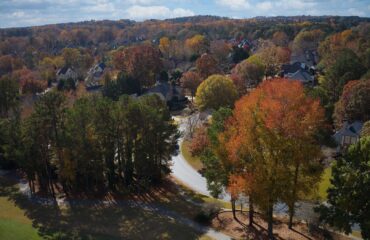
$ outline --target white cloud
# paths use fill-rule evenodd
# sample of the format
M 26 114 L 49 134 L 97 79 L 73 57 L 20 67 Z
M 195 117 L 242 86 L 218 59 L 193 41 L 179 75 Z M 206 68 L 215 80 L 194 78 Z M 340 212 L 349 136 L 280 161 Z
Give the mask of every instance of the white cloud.
M 242 10 L 249 9 L 251 6 L 248 0 L 217 0 L 217 4 L 227 7 L 233 10 Z
M 261 2 L 256 5 L 257 9 L 261 11 L 267 11 L 273 8 L 273 4 L 269 1 L 265 1 L 267 2 Z
M 154 3 L 154 1 L 152 0 L 129 0 L 127 1 L 131 4 L 138 5 L 146 5 Z
M 187 9 L 179 8 L 177 8 L 172 10 L 169 8 L 165 6 L 142 6 L 136 5 L 131 7 L 126 10 L 127 17 L 130 19 L 140 20 L 147 19 L 160 19 L 171 18 L 189 16 L 193 16 L 196 14 L 192 11 Z
M 115 6 L 111 3 L 105 3 L 101 2 L 103 3 L 98 3 L 94 5 L 83 7 L 82 10 L 86 12 L 104 13 L 109 12 L 115 12 Z
M 365 16 L 365 13 L 362 11 L 358 9 L 353 8 L 349 8 L 351 9 L 348 9 L 348 13 L 351 15 L 356 16 Z
M 310 8 L 314 7 L 316 4 L 317 3 L 312 1 L 298 0 L 280 0 L 276 2 L 276 6 L 285 9 L 295 9 L 302 10 L 306 9 L 307 10 Z
M 15 11 L 17 12 L 13 12 L 11 15 L 11 16 L 16 18 L 20 18 L 25 16 L 25 12 L 21 11 Z

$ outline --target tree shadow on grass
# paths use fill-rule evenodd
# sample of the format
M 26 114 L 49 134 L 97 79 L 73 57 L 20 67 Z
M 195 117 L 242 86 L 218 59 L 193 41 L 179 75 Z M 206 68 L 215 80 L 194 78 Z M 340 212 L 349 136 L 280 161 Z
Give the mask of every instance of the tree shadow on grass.
M 67 210 L 62 211 L 55 205 L 42 205 L 29 199 L 18 192 L 18 188 L 15 182 L 5 180 L 0 177 L 0 196 L 5 196 L 16 204 L 16 206 L 24 210 L 27 217 L 31 219 L 35 228 L 38 229 L 40 235 L 46 239 L 196 239 L 203 235 L 202 229 L 196 230 L 180 220 L 180 215 L 171 215 L 160 207 L 153 206 L 144 202 L 136 203 L 136 201 L 120 202 L 106 206 L 98 201 L 81 201 L 78 203 L 71 203 L 71 207 Z M 147 202 L 158 201 L 160 206 L 164 206 L 171 210 L 180 207 L 184 207 L 184 211 L 188 210 L 184 201 L 179 198 L 168 202 L 161 203 L 160 199 L 156 197 Z

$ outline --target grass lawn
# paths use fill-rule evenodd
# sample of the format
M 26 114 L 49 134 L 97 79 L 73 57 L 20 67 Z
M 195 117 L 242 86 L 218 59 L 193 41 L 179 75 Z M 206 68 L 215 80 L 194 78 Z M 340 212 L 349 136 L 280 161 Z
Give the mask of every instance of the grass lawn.
M 36 240 L 43 239 L 39 235 L 37 230 L 32 226 L 32 222 L 29 218 L 25 216 L 25 212 L 19 208 L 12 202 L 6 197 L 0 197 L 0 239 L 31 240 Z
M 332 167 L 327 167 L 329 168 L 324 169 L 323 175 L 321 177 L 321 181 L 319 182 L 317 191 L 311 194 L 311 196 L 308 196 L 306 200 L 313 200 L 326 201 L 327 199 L 327 190 L 331 185 L 330 180 L 332 172 Z
M 183 141 L 180 147 L 181 147 L 181 151 L 186 161 L 197 171 L 202 169 L 203 167 L 203 165 L 199 157 L 193 157 L 189 150 L 190 142 L 188 141 Z
M 331 185 L 330 180 L 332 173 L 332 167 L 329 167 L 325 169 L 323 174 L 322 177 L 321 181 L 319 185 L 319 188 L 318 193 L 321 200 L 327 200 L 327 190 Z

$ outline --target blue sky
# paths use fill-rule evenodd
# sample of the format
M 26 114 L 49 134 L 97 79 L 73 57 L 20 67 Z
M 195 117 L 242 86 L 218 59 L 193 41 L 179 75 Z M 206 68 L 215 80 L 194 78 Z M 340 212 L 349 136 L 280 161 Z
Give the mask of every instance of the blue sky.
M 277 16 L 308 15 L 322 15 L 363 16 L 370 17 L 370 0 L 197 0 L 85 0 L 0 0 L 0 28 L 11 27 L 32 26 L 53 23 L 73 22 L 92 19 L 96 20 L 107 19 L 115 20 L 120 19 L 130 19 L 139 21 L 152 18 L 159 19 L 197 15 L 212 15 L 225 16 L 235 18 L 247 18 L 257 16 Z

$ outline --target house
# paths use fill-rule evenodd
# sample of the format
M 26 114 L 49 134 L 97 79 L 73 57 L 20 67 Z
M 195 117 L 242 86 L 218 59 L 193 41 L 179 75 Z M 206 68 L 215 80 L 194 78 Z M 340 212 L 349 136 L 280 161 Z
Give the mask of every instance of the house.
M 76 87 L 78 84 L 78 77 L 77 73 L 73 70 L 73 68 L 65 66 L 65 67 L 62 68 L 58 70 L 56 74 L 57 82 L 60 82 L 62 80 L 66 81 L 66 80 L 70 79 L 74 80 Z
M 315 50 L 307 50 L 303 52 L 301 51 L 293 51 L 291 57 L 291 63 L 298 62 L 304 63 L 305 64 L 310 67 L 315 66 L 316 66 L 319 60 L 317 51 Z
M 234 38 L 233 38 L 229 40 L 228 39 L 228 43 L 235 47 L 241 48 L 245 50 L 247 50 L 251 49 L 252 45 L 252 43 L 247 39 L 242 39 L 238 40 Z
M 283 77 L 294 80 L 297 80 L 301 82 L 305 85 L 314 85 L 315 79 L 315 71 L 314 67 L 310 67 L 309 69 L 305 63 L 297 62 L 292 63 L 294 64 L 283 64 L 282 66 L 281 77 Z
M 158 81 L 154 87 L 149 89 L 144 93 L 147 94 L 155 94 L 159 96 L 162 100 L 166 102 L 170 110 L 176 110 L 184 108 L 188 100 L 183 93 L 183 92 L 182 88 L 173 84 L 166 82 L 160 82 Z
M 352 144 L 356 143 L 359 139 L 361 134 L 361 131 L 363 126 L 363 122 L 359 121 L 354 121 L 353 123 L 345 122 L 344 121 L 343 127 L 336 132 L 333 136 L 334 139 L 337 143 L 340 149 L 345 148 Z
M 105 63 L 100 63 L 89 69 L 88 73 L 87 71 L 87 76 L 85 79 L 85 83 L 86 89 L 94 88 L 98 88 L 102 86 L 100 82 L 100 80 L 103 75 L 105 71 L 106 67 Z

